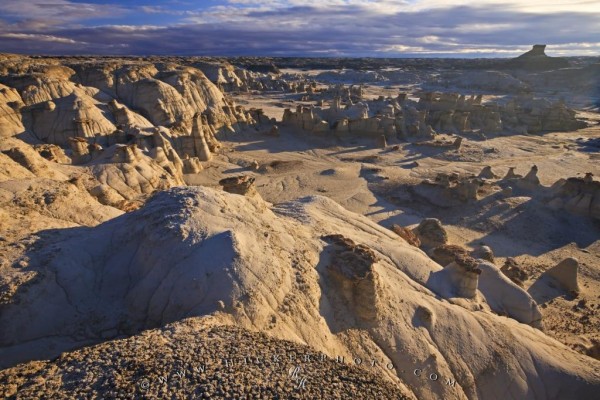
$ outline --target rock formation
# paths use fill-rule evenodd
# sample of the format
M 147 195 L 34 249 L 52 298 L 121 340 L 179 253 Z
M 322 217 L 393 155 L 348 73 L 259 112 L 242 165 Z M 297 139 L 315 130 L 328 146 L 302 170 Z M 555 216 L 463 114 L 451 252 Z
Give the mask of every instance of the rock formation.
M 468 255 L 468 251 L 464 248 L 460 246 L 456 245 L 451 245 L 446 244 L 433 248 L 429 253 L 432 259 L 442 266 L 446 266 L 456 261 L 457 258 L 463 258 Z
M 505 262 L 501 269 L 502 274 L 503 273 L 510 279 L 519 286 L 522 287 L 524 286 L 524 282 L 529 278 L 528 274 L 519 266 L 517 262 L 514 258 L 508 257 Z
M 577 259 L 570 257 L 565 259 L 544 273 L 544 275 L 552 279 L 564 290 L 571 293 L 579 293 L 580 289 L 578 283 L 577 277 L 578 275 L 579 263 Z
M 569 63 L 566 59 L 557 57 L 550 57 L 545 54 L 546 44 L 536 44 L 527 52 L 509 61 L 501 66 L 505 68 L 516 69 L 534 70 L 538 71 L 543 70 L 552 70 L 569 67 Z
M 223 188 L 223 190 L 229 193 L 238 194 L 250 197 L 260 197 L 254 186 L 255 178 L 247 175 L 241 175 L 220 180 L 219 183 Z
M 238 131 L 257 122 L 251 115 L 224 97 L 223 93 L 198 69 L 176 64 L 130 63 L 123 60 L 91 63 L 74 60 L 59 61 L 50 59 L 33 65 L 5 64 L 8 73 L 0 78 L 0 108 L 2 136 L 10 136 L 27 133 L 35 140 L 74 149 L 74 163 L 87 163 L 94 158 L 90 146 L 108 147 L 117 144 L 137 143 L 143 151 L 150 151 L 157 146 L 150 139 L 160 125 L 165 139 L 179 156 L 199 157 L 203 161 L 209 160 L 211 152 L 217 151 L 220 145 L 215 136 L 222 132 Z M 162 141 L 161 146 L 173 163 L 173 157 Z
M 313 196 L 269 209 L 248 198 L 205 187 L 169 189 L 154 196 L 143 208 L 76 235 L 61 236 L 60 246 L 41 246 L 29 254 L 33 271 L 38 271 L 38 260 L 47 260 L 41 276 L 26 289 L 7 296 L 0 315 L 2 330 L 0 353 L 3 367 L 38 357 L 52 357 L 65 350 L 148 329 L 186 317 L 216 313 L 242 327 L 268 329 L 273 338 L 296 338 L 331 356 L 365 357 L 376 354 L 394 365 L 394 380 L 403 382 L 415 396 L 457 398 L 497 392 L 508 379 L 525 379 L 531 373 L 541 377 L 546 393 L 553 397 L 567 384 L 573 393 L 586 397 L 600 381 L 595 365 L 583 362 L 583 357 L 541 333 L 486 311 L 484 303 L 468 297 L 462 307 L 440 299 L 449 280 L 429 281 L 430 275 L 444 270 L 421 252 L 363 216 L 353 214 L 327 198 Z M 480 268 L 478 291 L 494 309 L 506 309 L 512 317 L 533 323 L 534 310 L 517 286 L 492 273 L 485 275 L 483 267 L 466 261 L 454 272 L 475 275 Z M 435 372 L 456 379 L 456 386 L 424 385 L 418 377 L 401 373 L 429 361 L 435 353 Z M 490 365 L 478 362 L 488 358 L 507 367 L 494 369 L 495 374 L 483 373 Z M 9 276 L 12 282 L 28 271 L 12 269 Z M 530 396 L 527 387 L 514 387 L 521 399 Z M 356 314 L 336 313 L 334 307 L 345 305 Z M 320 238 L 334 234 L 344 235 L 328 244 Z M 472 285 L 463 284 L 463 295 L 472 295 Z M 546 356 L 554 351 L 561 351 L 560 360 Z M 428 335 L 414 335 L 415 330 L 428 329 Z M 470 337 L 475 331 L 485 347 Z M 471 303 L 485 308 L 474 314 Z M 404 343 L 402 352 L 394 348 L 394 343 Z M 440 345 L 451 339 L 454 346 Z M 384 373 L 385 362 L 377 370 Z
M 374 251 L 367 246 L 360 244 L 356 244 L 353 240 L 340 235 L 329 235 L 322 237 L 325 241 L 332 244 L 334 248 L 330 263 L 327 267 L 327 272 L 332 284 L 342 296 L 346 306 L 350 308 L 350 313 L 356 315 L 361 321 L 374 321 L 377 316 L 379 289 L 378 276 L 373 265 L 379 260 Z
M 396 224 L 394 224 L 389 228 L 408 243 L 416 247 L 420 247 L 421 243 L 419 239 L 415 233 L 411 230 L 405 227 L 402 227 Z
M 422 220 L 417 227 L 413 229 L 413 231 L 420 241 L 423 247 L 428 248 L 434 248 L 446 244 L 448 240 L 447 234 L 443 226 L 439 220 L 434 218 L 427 218 Z
M 471 251 L 471 256 L 477 259 L 482 259 L 488 261 L 492 263 L 494 262 L 494 254 L 491 248 L 488 246 L 483 245 L 477 248 L 472 252 Z
M 587 174 L 584 178 L 571 177 L 565 180 L 560 180 L 553 185 L 551 189 L 551 198 L 547 205 L 554 209 L 562 209 L 578 215 L 587 216 L 596 219 L 600 219 L 600 182 L 593 179 L 593 174 Z
M 499 177 L 492 171 L 492 167 L 490 166 L 485 166 L 482 170 L 478 176 L 479 178 L 488 179 L 495 179 Z

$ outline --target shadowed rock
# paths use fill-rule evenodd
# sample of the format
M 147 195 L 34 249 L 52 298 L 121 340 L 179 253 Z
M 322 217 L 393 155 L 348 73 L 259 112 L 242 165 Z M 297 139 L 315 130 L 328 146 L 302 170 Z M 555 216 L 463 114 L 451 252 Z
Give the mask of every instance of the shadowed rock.
M 570 292 L 578 293 L 580 291 L 578 283 L 578 273 L 579 263 L 577 259 L 570 257 L 565 259 L 552 268 L 545 272 L 542 276 L 546 276 L 551 278 L 560 285 L 563 290 Z

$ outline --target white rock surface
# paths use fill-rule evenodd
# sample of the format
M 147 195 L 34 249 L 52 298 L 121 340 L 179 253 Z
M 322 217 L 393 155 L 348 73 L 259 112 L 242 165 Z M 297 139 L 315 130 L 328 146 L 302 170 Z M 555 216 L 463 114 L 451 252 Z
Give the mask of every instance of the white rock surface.
M 3 367 L 40 356 L 49 357 L 67 349 L 178 320 L 184 317 L 214 313 L 216 317 L 250 329 L 267 331 L 273 336 L 306 343 L 331 355 L 370 357 L 393 362 L 396 369 L 391 372 L 381 364 L 380 371 L 393 379 L 401 379 L 419 399 L 488 398 L 496 396 L 514 399 L 555 398 L 592 398 L 600 386 L 600 363 L 575 352 L 533 328 L 486 311 L 471 311 L 478 301 L 449 302 L 423 285 L 431 273 L 442 269 L 419 250 L 397 239 L 396 234 L 322 197 L 309 197 L 270 209 L 265 201 L 206 188 L 176 188 L 157 194 L 144 208 L 75 235 L 64 232 L 64 240 L 28 253 L 30 260 L 46 259 L 36 281 L 21 288 L 0 307 L 0 359 Z M 365 320 L 346 300 L 355 298 L 325 273 L 336 256 L 333 246 L 320 239 L 322 235 L 340 234 L 371 249 L 377 260 L 372 266 L 376 306 L 374 318 Z M 456 386 L 429 384 L 410 372 L 417 368 L 456 380 Z M 487 282 L 497 290 L 493 269 Z

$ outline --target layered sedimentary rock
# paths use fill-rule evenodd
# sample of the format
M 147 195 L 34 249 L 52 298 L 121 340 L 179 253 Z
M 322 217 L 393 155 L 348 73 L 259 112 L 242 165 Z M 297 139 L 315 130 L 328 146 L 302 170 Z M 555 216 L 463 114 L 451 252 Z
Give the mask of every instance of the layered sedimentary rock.
M 296 111 L 286 110 L 283 117 L 283 124 L 320 134 L 350 135 L 393 138 L 407 139 L 413 137 L 431 139 L 438 133 L 466 134 L 464 133 L 491 134 L 537 133 L 547 131 L 568 131 L 582 128 L 588 125 L 577 119 L 574 111 L 561 102 L 552 102 L 525 95 L 519 95 L 504 103 L 484 102 L 482 95 L 468 97 L 453 93 L 444 93 L 424 92 L 419 95 L 419 101 L 408 100 L 403 93 L 396 98 L 381 98 L 374 100 L 361 100 L 348 94 L 333 97 L 328 107 L 322 106 L 298 106 Z
M 22 289 L 5 297 L 0 316 L 2 327 L 0 357 L 3 367 L 36 357 L 52 357 L 65 350 L 162 325 L 186 317 L 211 314 L 218 320 L 230 321 L 247 328 L 269 331 L 271 336 L 305 342 L 328 355 L 382 360 L 374 366 L 378 372 L 403 385 L 417 398 L 475 398 L 492 396 L 505 388 L 508 381 L 536 382 L 536 392 L 555 398 L 567 386 L 573 398 L 591 397 L 600 383 L 597 362 L 571 350 L 537 330 L 490 312 L 488 305 L 526 323 L 535 323 L 535 302 L 491 265 L 465 260 L 454 284 L 447 279 L 431 279 L 445 270 L 416 248 L 398 241 L 397 235 L 361 216 L 351 213 L 324 197 L 311 197 L 269 208 L 247 197 L 207 188 L 179 188 L 157 194 L 143 209 L 65 238 L 59 245 L 39 247 L 29 253 L 33 272 L 37 272 L 37 260 L 46 260 L 42 275 Z M 454 385 L 426 384 L 416 375 L 401 372 L 417 369 L 457 381 Z M 460 279 L 463 274 L 476 274 L 481 269 L 474 297 L 456 297 L 456 287 L 464 289 L 463 295 L 473 295 L 472 285 Z M 511 386 L 511 397 L 527 399 L 537 396 L 525 385 Z M 15 283 L 25 271 L 14 268 L 6 276 Z M 377 302 L 376 314 L 367 305 Z M 352 312 L 336 312 L 341 305 Z
M 252 115 L 225 98 L 222 92 L 198 69 L 173 63 L 130 62 L 119 59 L 94 63 L 68 59 L 63 66 L 60 61 L 50 59 L 34 64 L 5 61 L 6 74 L 0 77 L 0 114 L 3 136 L 27 133 L 35 140 L 50 144 L 55 144 L 67 149 L 73 144 L 72 138 L 78 142 L 74 157 L 79 163 L 91 161 L 85 147 L 98 145 L 104 148 L 117 144 L 138 144 L 143 151 L 159 153 L 152 139 L 158 127 L 162 127 L 164 137 L 179 156 L 199 157 L 205 162 L 220 146 L 216 138 L 220 131 L 232 132 L 256 123 Z M 202 136 L 208 147 L 197 145 Z M 162 149 L 169 153 L 163 141 Z M 173 156 L 166 154 L 172 162 Z
M 149 195 L 157 191 L 164 190 L 174 186 L 184 185 L 181 169 L 181 165 L 178 169 L 175 165 L 164 158 L 162 165 L 154 159 L 144 154 L 134 145 L 119 145 L 109 148 L 98 157 L 89 167 L 91 172 L 99 183 L 90 189 L 91 193 L 103 203 L 119 208 L 128 207 L 127 202 L 133 201 L 144 195 Z
M 189 65 L 200 70 L 220 89 L 226 92 L 270 91 L 278 91 L 295 93 L 306 92 L 311 83 L 304 81 L 300 76 L 294 76 L 287 79 L 281 76 L 280 72 L 275 68 L 268 68 L 260 71 L 237 67 L 223 60 L 215 61 L 204 60 L 202 61 L 194 61 Z
M 584 178 L 580 178 L 574 177 L 556 182 L 552 187 L 552 197 L 548 204 L 551 207 L 555 209 L 564 209 L 575 214 L 586 216 L 596 219 L 600 219 L 600 182 L 593 179 L 593 175 L 588 173 Z
M 0 83 L 0 138 L 16 135 L 25 131 L 22 121 L 22 118 L 20 110 L 24 105 L 16 89 L 7 86 Z

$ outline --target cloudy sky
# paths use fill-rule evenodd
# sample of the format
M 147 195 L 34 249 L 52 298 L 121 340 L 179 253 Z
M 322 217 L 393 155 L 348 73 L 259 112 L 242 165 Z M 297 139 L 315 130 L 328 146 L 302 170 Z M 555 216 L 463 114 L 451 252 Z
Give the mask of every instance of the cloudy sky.
M 431 0 L 202 0 L 120 0 L 0 0 L 0 52 L 43 54 L 184 55 L 348 56 L 407 57 L 511 57 L 529 49 L 533 43 L 546 43 L 548 55 L 600 55 L 600 0 L 586 1 L 537 0 L 533 1 L 501 0 Z

